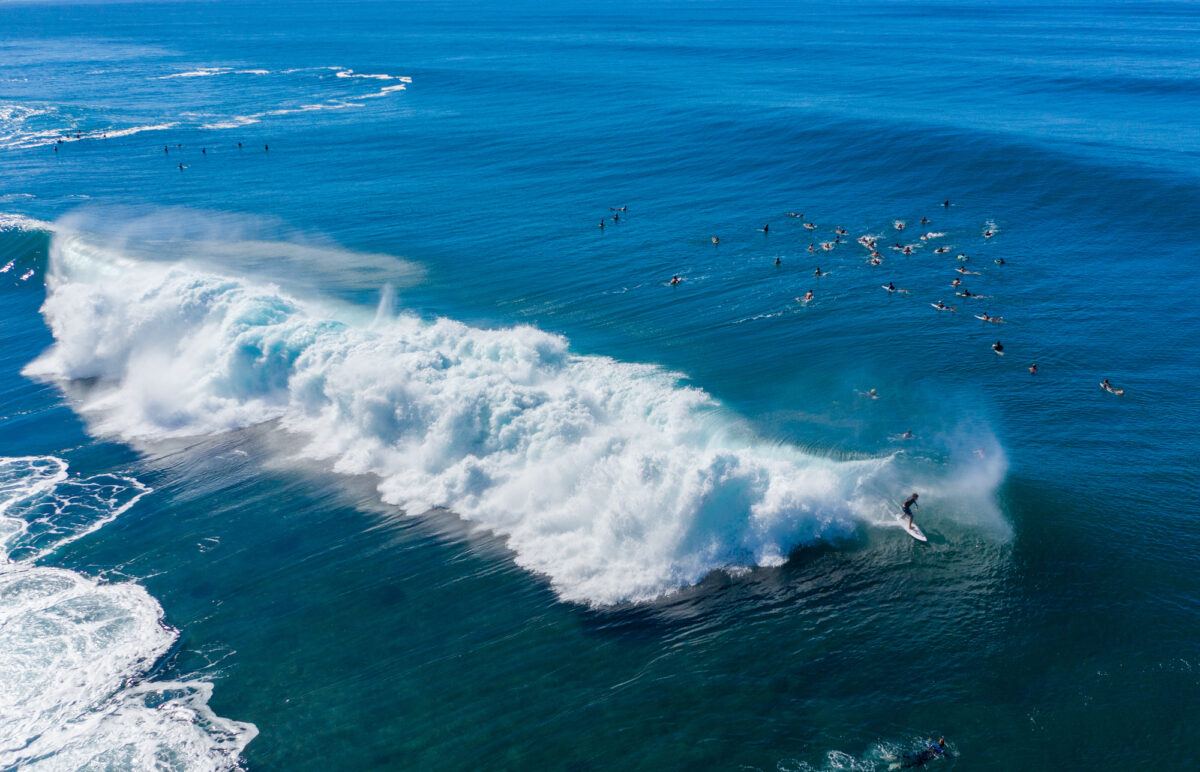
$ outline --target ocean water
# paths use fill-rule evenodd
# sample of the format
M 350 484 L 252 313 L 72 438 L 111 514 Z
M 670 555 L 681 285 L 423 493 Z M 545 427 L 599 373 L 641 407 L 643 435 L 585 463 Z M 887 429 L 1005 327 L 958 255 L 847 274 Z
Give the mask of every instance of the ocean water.
M 0 769 L 888 769 L 943 734 L 951 753 L 930 767 L 972 769 L 1194 769 L 1200 762 L 1200 496 L 1195 214 L 1200 204 L 1200 9 L 1189 3 L 273 3 L 2 3 L 0 21 L 0 675 Z M 895 520 L 900 501 L 915 489 L 927 545 L 908 538 Z M 881 265 L 854 240 L 876 235 Z M 984 298 L 956 297 L 953 278 Z

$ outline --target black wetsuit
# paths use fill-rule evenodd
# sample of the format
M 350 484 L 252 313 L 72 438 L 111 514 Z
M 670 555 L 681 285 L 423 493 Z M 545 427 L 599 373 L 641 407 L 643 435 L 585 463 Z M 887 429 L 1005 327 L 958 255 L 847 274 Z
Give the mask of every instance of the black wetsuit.
M 937 758 L 942 758 L 945 754 L 945 749 L 936 744 L 931 744 L 926 748 L 918 752 L 905 755 L 905 761 L 902 767 L 909 768 L 920 767 Z
M 902 506 L 902 512 L 912 520 L 913 514 L 910 508 L 917 504 L 917 496 L 912 496 L 906 500 Z

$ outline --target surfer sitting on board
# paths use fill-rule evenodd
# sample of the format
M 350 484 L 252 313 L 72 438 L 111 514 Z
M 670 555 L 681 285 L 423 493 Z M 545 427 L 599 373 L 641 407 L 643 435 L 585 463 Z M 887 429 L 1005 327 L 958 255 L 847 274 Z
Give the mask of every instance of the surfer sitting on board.
M 912 507 L 917 506 L 917 501 L 919 497 L 918 493 L 914 492 L 902 505 L 902 513 L 908 518 L 909 526 L 911 527 L 913 523 L 913 518 Z

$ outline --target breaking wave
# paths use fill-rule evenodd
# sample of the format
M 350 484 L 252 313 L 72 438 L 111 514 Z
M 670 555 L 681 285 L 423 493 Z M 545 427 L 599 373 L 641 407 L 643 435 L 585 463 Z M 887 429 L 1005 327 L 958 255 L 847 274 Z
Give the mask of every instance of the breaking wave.
M 681 385 L 679 375 L 651 366 L 574 354 L 565 339 L 528 326 L 484 330 L 444 318 L 430 320 L 406 313 L 363 314 L 362 309 L 282 289 L 279 284 L 187 256 L 188 245 L 173 241 L 171 258 L 143 259 L 79 231 L 59 226 L 53 239 L 43 312 L 56 344 L 25 370 L 32 377 L 89 383 L 77 406 L 94 431 L 134 441 L 213 433 L 271 421 L 302 439 L 296 451 L 342 473 L 375 475 L 382 499 L 413 514 L 443 507 L 505 538 L 519 565 L 546 577 L 562 599 L 597 605 L 648 600 L 698 581 L 714 570 L 780 564 L 800 544 L 845 538 L 866 524 L 891 524 L 897 487 L 914 479 L 912 469 L 899 476 L 897 456 L 841 460 L 762 440 L 702 390 Z M 995 510 L 992 496 L 1004 469 L 993 462 L 966 485 L 955 485 L 927 472 L 928 484 L 952 492 L 963 510 Z

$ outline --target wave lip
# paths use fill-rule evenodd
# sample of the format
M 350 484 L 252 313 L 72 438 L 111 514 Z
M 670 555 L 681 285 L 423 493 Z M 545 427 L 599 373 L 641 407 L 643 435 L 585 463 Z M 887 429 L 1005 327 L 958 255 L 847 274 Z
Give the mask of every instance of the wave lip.
M 138 584 L 102 582 L 65 569 L 39 566 L 16 555 L 36 557 L 95 530 L 133 505 L 150 490 L 131 478 L 68 478 L 66 462 L 54 457 L 0 458 L 0 544 L 4 552 L 0 573 L 0 680 L 0 768 L 59 769 L 95 765 L 114 768 L 154 768 L 166 762 L 182 768 L 225 769 L 236 767 L 241 751 L 258 731 L 251 725 L 220 718 L 206 707 L 212 685 L 202 681 L 154 683 L 142 678 L 173 644 L 178 633 L 163 624 L 161 606 Z
M 375 475 L 383 499 L 413 514 L 442 507 L 506 539 L 519 565 L 546 577 L 562 599 L 596 605 L 649 600 L 698 581 L 716 569 L 779 564 L 802 543 L 843 538 L 863 525 L 890 522 L 898 483 L 894 457 L 838 461 L 759 439 L 704 391 L 679 385 L 679 375 L 649 366 L 572 353 L 565 339 L 530 327 L 478 329 L 448 319 L 426 320 L 410 314 L 367 316 L 356 310 L 286 292 L 277 284 L 186 260 L 166 261 L 141 260 L 78 235 L 60 233 L 53 238 L 44 312 L 56 345 L 25 369 L 29 375 L 56 380 L 89 379 L 96 383 L 78 405 L 94 431 L 136 441 L 218 432 L 273 420 L 303 439 L 299 452 L 345 473 Z M 979 497 L 990 498 L 995 481 Z

